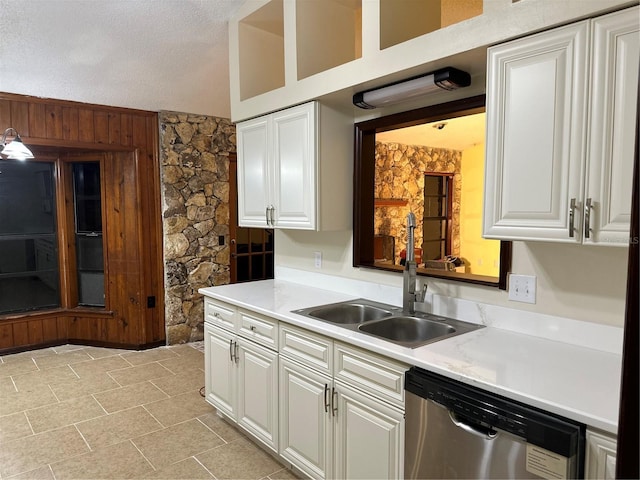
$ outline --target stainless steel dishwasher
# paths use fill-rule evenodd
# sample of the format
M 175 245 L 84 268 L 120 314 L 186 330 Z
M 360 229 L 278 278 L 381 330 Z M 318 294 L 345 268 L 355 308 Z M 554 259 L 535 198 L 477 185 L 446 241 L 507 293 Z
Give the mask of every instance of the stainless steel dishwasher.
M 405 383 L 406 396 L 405 445 L 405 479 L 451 479 L 540 479 L 584 478 L 584 425 L 452 380 L 415 367 L 407 372 Z

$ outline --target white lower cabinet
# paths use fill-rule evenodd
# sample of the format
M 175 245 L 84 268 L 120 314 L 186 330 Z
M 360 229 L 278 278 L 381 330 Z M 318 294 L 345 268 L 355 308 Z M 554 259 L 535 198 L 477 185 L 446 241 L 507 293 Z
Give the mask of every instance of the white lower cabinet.
M 587 429 L 586 436 L 586 456 L 585 479 L 593 479 L 612 480 L 616 478 L 616 457 L 617 443 L 615 437 L 592 431 Z
M 280 455 L 312 478 L 327 478 L 328 471 L 333 462 L 332 455 L 332 440 L 333 420 L 331 416 L 331 391 L 332 381 L 330 377 L 298 364 L 285 358 L 280 359 Z
M 337 409 L 335 413 L 334 450 L 334 477 L 338 479 L 381 479 L 403 478 L 404 456 L 404 412 L 389 406 L 369 395 L 365 395 L 350 387 L 336 383 L 337 397 Z
M 205 324 L 205 361 L 206 365 L 205 386 L 206 398 L 218 411 L 234 421 L 270 449 L 277 453 L 278 445 L 278 382 L 277 353 L 220 328 Z
M 276 320 L 226 303 L 205 298 L 205 398 L 221 414 L 241 427 L 254 438 L 302 473 L 316 479 L 403 479 L 404 457 L 404 377 L 407 366 L 382 356 Z
M 281 325 L 280 349 L 280 449 L 282 457 L 310 477 L 320 479 L 332 478 L 343 479 L 384 479 L 403 478 L 404 456 L 404 400 L 403 380 L 406 367 L 373 354 L 294 327 Z M 397 397 L 390 393 L 398 389 L 400 385 Z M 318 361 L 326 357 L 326 362 Z

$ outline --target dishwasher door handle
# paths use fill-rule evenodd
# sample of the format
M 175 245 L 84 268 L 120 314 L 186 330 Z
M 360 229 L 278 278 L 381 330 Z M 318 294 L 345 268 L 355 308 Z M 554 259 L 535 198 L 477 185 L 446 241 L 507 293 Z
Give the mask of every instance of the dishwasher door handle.
M 453 412 L 449 409 L 448 412 L 449 416 L 453 424 L 469 433 L 474 435 L 483 437 L 484 439 L 491 440 L 496 439 L 499 433 L 491 427 L 487 427 L 477 424 L 470 424 L 463 421 Z

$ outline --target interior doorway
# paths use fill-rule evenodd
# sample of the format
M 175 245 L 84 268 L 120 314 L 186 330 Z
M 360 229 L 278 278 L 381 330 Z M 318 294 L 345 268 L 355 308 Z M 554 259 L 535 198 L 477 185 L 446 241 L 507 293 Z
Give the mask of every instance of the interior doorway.
M 237 202 L 237 159 L 235 154 L 231 154 L 229 168 L 230 198 L 229 196 L 230 208 L 230 280 L 231 284 L 274 278 L 274 233 L 272 229 L 238 227 Z

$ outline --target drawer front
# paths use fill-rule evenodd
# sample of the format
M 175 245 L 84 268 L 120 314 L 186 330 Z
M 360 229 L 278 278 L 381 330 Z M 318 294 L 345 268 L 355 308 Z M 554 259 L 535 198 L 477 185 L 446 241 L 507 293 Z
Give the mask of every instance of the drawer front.
M 409 367 L 405 365 L 368 352 L 336 342 L 335 347 L 335 363 L 334 378 L 338 381 L 354 386 L 379 398 L 388 401 L 404 410 L 404 375 Z
M 330 375 L 332 371 L 332 359 L 333 341 L 326 337 L 301 329 L 289 325 L 281 324 L 279 337 L 280 353 L 298 361 L 303 364 L 319 371 Z
M 205 297 L 205 322 L 216 325 L 231 331 L 235 331 L 236 308 L 231 305 L 209 299 Z
M 238 333 L 247 338 L 259 344 L 277 351 L 278 345 L 278 321 L 274 319 L 256 313 L 239 310 L 239 329 Z

